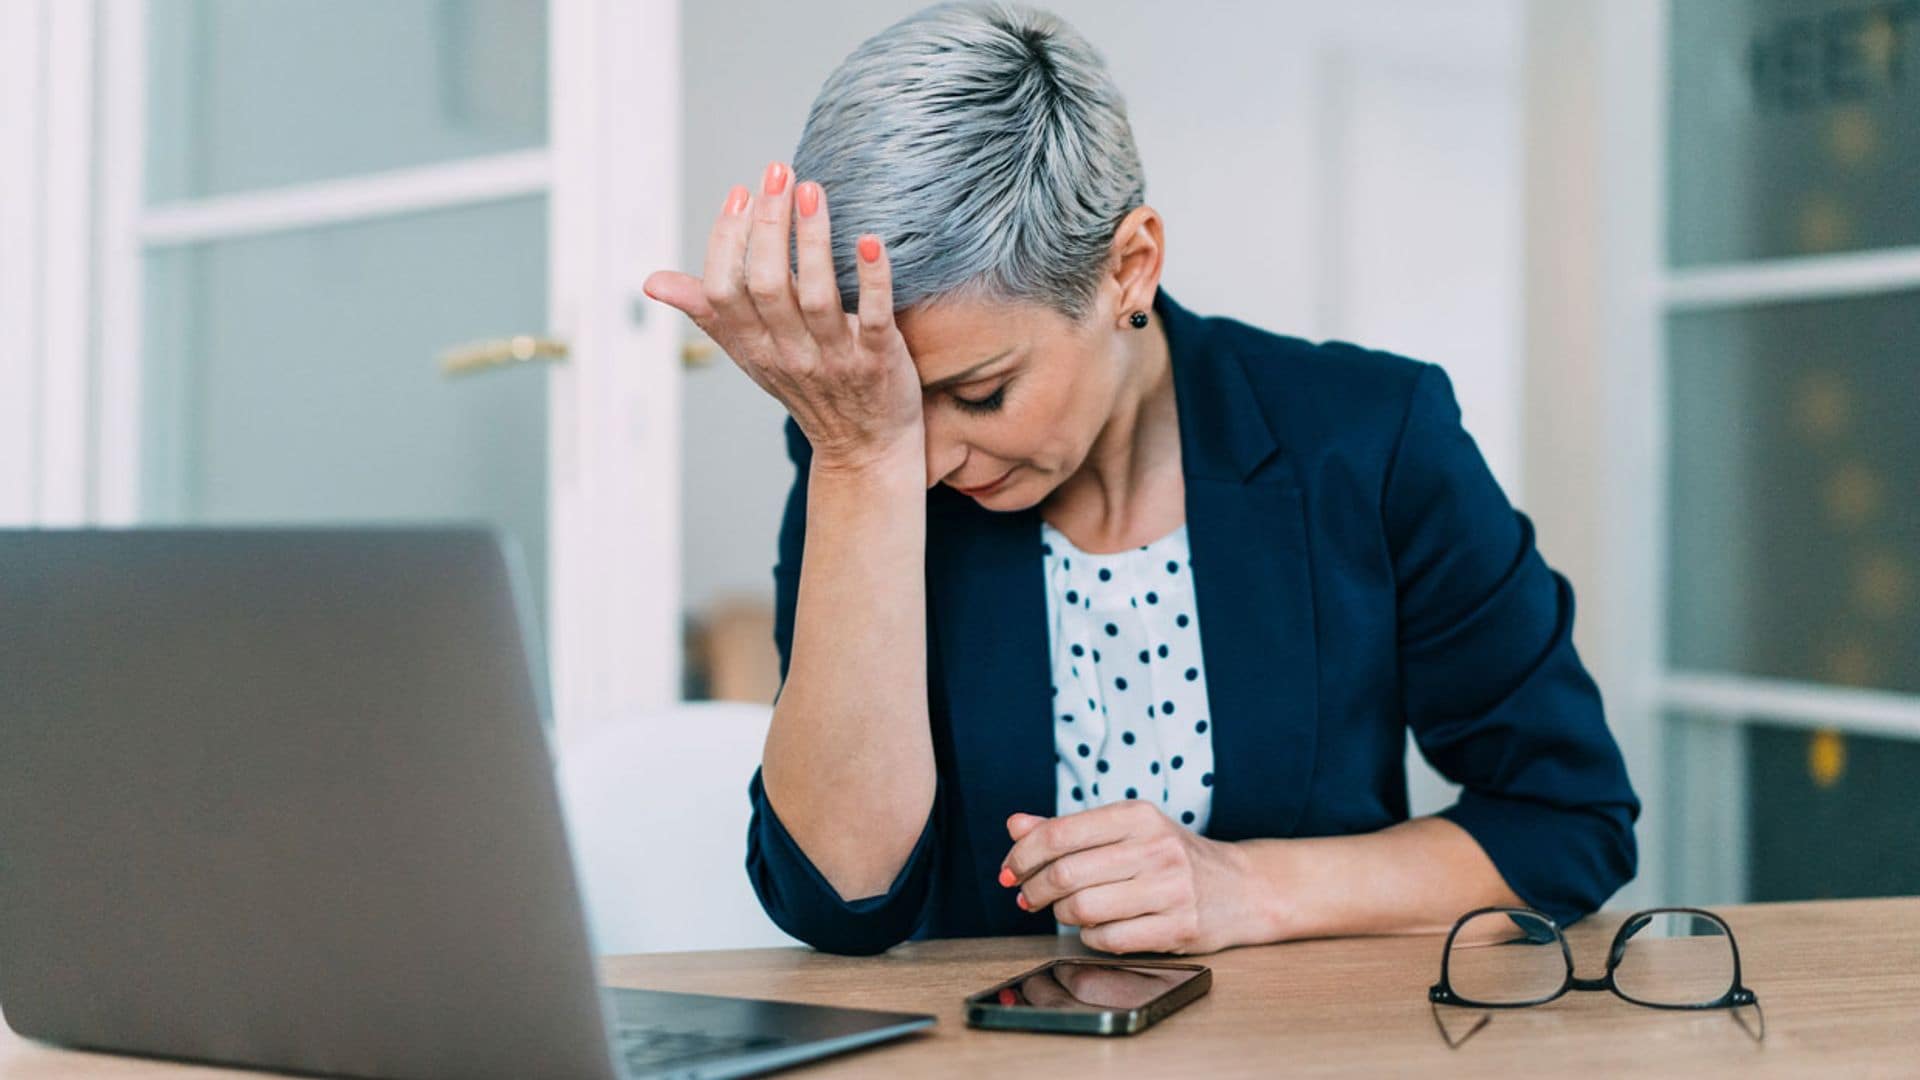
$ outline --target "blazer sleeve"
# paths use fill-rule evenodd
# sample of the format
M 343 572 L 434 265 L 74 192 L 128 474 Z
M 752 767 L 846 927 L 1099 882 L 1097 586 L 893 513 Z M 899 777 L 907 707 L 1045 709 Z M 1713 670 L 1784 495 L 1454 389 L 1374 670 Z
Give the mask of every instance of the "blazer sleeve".
M 1518 897 L 1566 926 L 1595 910 L 1636 873 L 1634 826 L 1641 808 L 1605 719 L 1599 690 L 1577 656 L 1571 635 L 1575 607 L 1571 586 L 1537 552 L 1532 521 L 1509 504 L 1463 424 L 1449 381 L 1442 369 L 1425 363 L 1417 376 L 1384 487 L 1383 507 L 1398 597 L 1398 648 L 1404 711 L 1418 747 L 1439 772 L 1463 786 L 1457 802 L 1439 813 L 1473 835 Z
M 845 900 L 792 838 L 767 799 L 758 767 L 747 788 L 752 810 L 748 827 L 746 869 L 764 910 L 780 929 L 817 949 L 840 954 L 869 955 L 879 953 L 911 936 L 923 918 L 932 889 L 930 880 L 937 855 L 942 795 L 938 790 L 931 813 L 909 858 L 885 894 Z M 778 650 L 782 691 L 789 670 L 804 536 L 811 448 L 791 417 L 786 422 L 786 441 L 797 472 L 783 514 L 774 569 L 775 593 L 774 639 Z

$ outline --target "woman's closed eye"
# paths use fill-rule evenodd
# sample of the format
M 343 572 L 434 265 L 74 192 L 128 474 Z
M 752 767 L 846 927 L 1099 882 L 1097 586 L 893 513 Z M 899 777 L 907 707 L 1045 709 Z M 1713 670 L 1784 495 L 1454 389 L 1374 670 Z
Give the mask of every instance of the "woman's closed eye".
M 983 413 L 997 411 L 1004 403 L 1005 383 L 983 399 L 970 399 L 954 394 L 953 401 L 965 411 Z

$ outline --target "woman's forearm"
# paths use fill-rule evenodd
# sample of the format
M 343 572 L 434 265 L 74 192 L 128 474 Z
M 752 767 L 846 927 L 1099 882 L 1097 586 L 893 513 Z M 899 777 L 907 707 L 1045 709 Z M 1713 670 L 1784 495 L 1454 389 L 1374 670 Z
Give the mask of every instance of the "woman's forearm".
M 810 469 L 804 549 L 787 677 L 776 705 L 762 759 L 766 796 L 791 836 L 845 900 L 885 893 L 913 850 L 933 804 L 935 775 L 927 702 L 925 585 L 925 460 L 919 446 L 911 451 L 853 468 L 829 467 L 815 459 Z
M 1370 834 L 1292 839 L 1254 839 L 1235 844 L 1243 852 L 1260 925 L 1249 934 L 1258 941 L 1364 934 L 1445 932 L 1463 912 L 1486 905 L 1523 905 L 1478 843 L 1460 826 L 1440 817 L 1419 817 Z

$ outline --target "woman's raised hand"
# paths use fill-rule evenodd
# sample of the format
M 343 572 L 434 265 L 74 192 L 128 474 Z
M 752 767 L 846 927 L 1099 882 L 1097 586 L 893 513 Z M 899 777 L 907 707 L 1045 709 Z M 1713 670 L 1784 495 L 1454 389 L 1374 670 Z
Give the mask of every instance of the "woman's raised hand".
M 703 279 L 669 270 L 650 274 L 643 287 L 648 296 L 681 310 L 707 333 L 755 382 L 786 406 L 811 444 L 816 467 L 860 468 L 898 454 L 925 462 L 919 377 L 893 316 L 889 258 L 877 236 L 863 235 L 857 243 L 858 314 L 844 312 L 832 261 L 825 191 L 811 180 L 794 186 L 787 165 L 774 161 L 765 173 L 762 196 L 750 199 L 745 186 L 734 186 L 710 236 Z M 797 233 L 797 276 L 789 264 L 789 230 Z

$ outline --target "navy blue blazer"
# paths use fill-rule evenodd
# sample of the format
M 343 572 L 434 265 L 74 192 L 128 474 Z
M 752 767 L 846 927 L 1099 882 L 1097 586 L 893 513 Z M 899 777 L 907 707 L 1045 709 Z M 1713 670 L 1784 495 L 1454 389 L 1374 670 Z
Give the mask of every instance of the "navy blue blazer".
M 1635 872 L 1638 801 L 1604 717 L 1599 693 L 1570 640 L 1575 602 L 1568 582 L 1537 553 L 1532 522 L 1510 505 L 1461 422 L 1449 380 L 1438 366 L 1338 341 L 1316 343 L 1185 310 L 1160 288 L 1152 305 L 1167 329 L 1179 421 L 1190 551 L 1212 723 L 1216 778 L 1206 836 L 1221 840 L 1368 833 L 1408 819 L 1405 731 L 1439 772 L 1463 786 L 1459 800 L 1440 813 L 1472 834 L 1524 902 L 1567 924 L 1596 909 Z M 928 493 L 926 568 L 930 722 L 938 776 L 935 802 L 913 853 L 885 894 L 845 901 L 799 848 L 768 803 L 758 770 L 751 779 L 747 871 L 767 913 L 786 932 L 827 952 L 871 955 L 910 938 L 1054 933 L 1052 912 L 1023 912 L 996 877 L 1010 843 L 1004 823 L 1012 812 L 1056 813 L 1053 711 L 1038 508 L 997 513 L 941 484 Z M 786 438 L 796 472 L 778 541 L 775 632 L 783 681 L 788 668 L 805 529 L 810 447 L 790 418 Z

